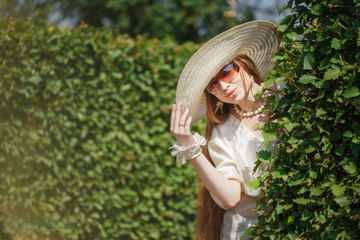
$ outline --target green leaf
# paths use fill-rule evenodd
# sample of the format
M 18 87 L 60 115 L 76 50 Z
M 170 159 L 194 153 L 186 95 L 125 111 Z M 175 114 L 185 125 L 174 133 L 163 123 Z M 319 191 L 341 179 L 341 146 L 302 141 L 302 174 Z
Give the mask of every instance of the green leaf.
M 329 81 L 325 80 L 320 80 L 318 81 L 314 83 L 313 83 L 315 87 L 321 89 L 328 88 L 329 86 Z
M 287 25 L 280 25 L 279 24 L 278 29 L 280 32 L 284 32 L 288 27 Z
M 322 115 L 326 115 L 327 111 L 324 109 L 320 107 L 319 107 L 316 112 L 316 116 L 319 117 L 324 116 Z
M 343 144 L 341 144 L 336 148 L 335 153 L 337 155 L 341 157 L 342 155 L 343 157 L 343 154 L 347 145 L 342 143 Z
M 288 39 L 292 41 L 296 41 L 300 39 L 299 35 L 295 32 L 292 31 L 285 34 L 285 35 Z
M 322 187 L 314 187 L 316 188 L 312 188 L 311 191 L 311 195 L 314 196 L 319 196 L 324 192 L 324 188 Z
M 295 127 L 296 127 L 300 125 L 298 122 L 293 121 L 289 121 L 285 123 L 284 126 L 290 133 Z
M 121 79 L 123 78 L 123 74 L 120 72 L 112 72 L 111 75 L 116 79 L 122 80 Z
M 249 182 L 248 187 L 255 190 L 260 186 L 260 181 L 257 177 L 256 179 L 253 179 Z
M 273 178 L 282 178 L 282 177 L 287 175 L 285 171 L 283 170 L 276 170 L 271 173 L 271 174 Z
M 300 178 L 302 179 L 296 179 L 298 180 L 288 182 L 289 187 L 290 186 L 294 186 L 299 185 L 304 183 L 304 178 Z
M 304 213 L 303 214 L 301 220 L 306 220 L 313 216 L 314 214 L 314 213 L 309 211 Z
M 360 92 L 358 88 L 354 86 L 353 86 L 349 88 L 344 91 L 342 95 L 343 96 L 346 98 L 350 98 L 359 96 L 360 94 Z
M 318 173 L 315 171 L 310 171 L 309 176 L 314 179 L 315 177 L 315 180 L 318 176 Z
M 279 85 L 283 84 L 287 82 L 287 79 L 284 77 L 280 77 L 276 79 L 275 82 Z
M 267 132 L 263 131 L 262 134 L 264 138 L 264 143 L 265 147 L 268 147 L 272 141 L 276 139 L 277 137 L 276 138 L 276 133 L 272 132 Z
M 309 70 L 313 69 L 315 62 L 315 60 L 313 56 L 314 55 L 308 54 L 306 55 L 305 55 L 303 63 L 303 69 L 305 70 Z
M 340 196 L 344 194 L 346 190 L 346 186 L 340 186 L 335 184 L 331 186 L 332 194 L 333 192 L 334 196 Z
M 347 198 L 346 196 L 337 196 L 339 197 L 335 197 L 334 199 L 337 204 L 342 207 L 346 206 L 350 204 L 350 202 Z
M 308 74 L 304 74 L 306 75 L 302 75 L 299 80 L 299 82 L 304 83 L 302 84 L 307 84 L 311 82 L 315 82 L 313 80 L 317 79 L 316 78 L 314 75 Z
M 343 133 L 344 138 L 345 137 L 351 138 L 353 135 L 353 133 L 351 131 L 347 130 Z
M 294 217 L 290 215 L 291 216 L 288 216 L 285 220 L 285 225 L 288 226 L 292 224 L 293 222 L 294 224 Z
M 347 173 L 351 174 L 355 174 L 357 171 L 357 161 L 353 158 L 346 158 L 339 163 Z
M 266 163 L 270 163 L 271 156 L 271 152 L 270 151 L 262 150 L 258 153 L 258 157 L 261 161 Z
M 333 38 L 331 42 L 331 47 L 335 49 L 336 50 L 340 49 L 341 48 L 341 44 L 339 39 L 335 38 Z
M 297 198 L 293 200 L 294 202 L 299 204 L 304 205 L 308 204 L 310 201 L 309 199 L 306 199 L 302 197 L 298 198 Z
M 321 15 L 323 7 L 322 4 L 316 3 L 318 4 L 316 4 L 312 7 L 310 9 L 311 13 L 315 15 Z
M 324 75 L 324 80 L 337 79 L 339 76 L 341 72 L 341 69 L 340 68 L 332 69 L 333 68 L 326 70 L 325 74 Z

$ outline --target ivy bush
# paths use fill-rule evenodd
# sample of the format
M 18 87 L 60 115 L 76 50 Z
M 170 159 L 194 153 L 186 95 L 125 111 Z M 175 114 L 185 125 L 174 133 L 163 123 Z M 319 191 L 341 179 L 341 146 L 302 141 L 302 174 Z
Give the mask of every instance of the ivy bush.
M 174 159 L 169 155 L 168 148 L 174 141 L 168 126 L 171 108 L 174 101 L 177 79 L 186 61 L 199 46 L 192 43 L 178 44 L 171 39 L 157 40 L 138 36 L 135 40 L 123 34 L 114 34 L 106 29 L 94 29 L 85 25 L 71 29 L 59 28 L 53 25 L 35 25 L 32 21 L 18 22 L 12 19 L 0 21 L 0 228 L 0 238 L 6 239 L 191 239 L 194 232 L 196 194 L 197 190 L 196 173 L 190 165 L 179 168 L 174 167 Z
M 359 161 L 360 139 L 360 65 L 360 3 L 356 0 L 317 0 L 313 1 L 291 0 L 283 9 L 291 9 L 291 14 L 283 19 L 278 29 L 282 40 L 281 48 L 274 57 L 277 72 L 282 76 L 275 81 L 279 84 L 285 83 L 286 87 L 280 90 L 281 99 L 271 99 L 275 121 L 263 127 L 266 144 L 278 137 L 278 150 L 273 154 L 264 150 L 258 154 L 259 161 L 272 164 L 273 168 L 251 183 L 252 188 L 263 186 L 266 198 L 259 202 L 260 213 L 273 209 L 267 216 L 263 216 L 251 232 L 255 239 L 360 239 L 360 192 Z M 269 80 L 266 85 L 270 85 L 273 80 Z

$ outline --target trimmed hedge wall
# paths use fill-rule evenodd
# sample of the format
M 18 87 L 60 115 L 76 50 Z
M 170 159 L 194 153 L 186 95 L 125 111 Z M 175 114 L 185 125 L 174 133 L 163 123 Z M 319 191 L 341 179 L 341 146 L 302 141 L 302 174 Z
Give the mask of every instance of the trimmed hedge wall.
M 30 20 L 23 23 L 8 19 L 0 22 L 0 225 L 0 236 L 5 239 L 186 239 L 194 237 L 196 191 L 198 187 L 196 173 L 190 165 L 178 168 L 169 153 L 168 148 L 174 141 L 168 126 L 171 107 L 174 102 L 177 79 L 185 63 L 198 46 L 191 43 L 180 45 L 171 39 L 157 40 L 139 36 L 135 39 L 111 33 L 108 29 L 94 29 L 83 25 L 74 29 L 60 29 L 56 26 L 36 25 Z

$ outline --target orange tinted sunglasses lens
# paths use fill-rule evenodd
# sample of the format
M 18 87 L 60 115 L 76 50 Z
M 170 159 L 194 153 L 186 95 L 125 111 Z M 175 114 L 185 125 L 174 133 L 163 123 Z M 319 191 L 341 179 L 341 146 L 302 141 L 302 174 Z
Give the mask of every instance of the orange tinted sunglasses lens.
M 230 62 L 230 63 L 224 66 L 212 80 L 211 80 L 206 89 L 207 89 L 210 93 L 213 88 L 214 85 L 220 80 L 225 82 L 229 82 L 233 80 L 236 75 L 239 71 L 239 67 L 236 63 L 232 62 Z

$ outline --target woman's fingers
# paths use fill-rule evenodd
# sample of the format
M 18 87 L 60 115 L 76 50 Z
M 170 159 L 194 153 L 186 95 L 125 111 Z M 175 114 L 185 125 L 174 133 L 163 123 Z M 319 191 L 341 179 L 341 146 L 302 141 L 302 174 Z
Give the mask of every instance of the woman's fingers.
M 191 120 L 192 122 L 192 117 L 191 116 L 186 120 L 185 127 L 185 128 L 188 134 L 191 134 L 190 130 Z
M 187 108 L 184 113 L 181 117 L 179 124 L 180 127 L 185 127 L 186 120 L 188 115 L 189 111 Z
M 174 104 L 171 112 L 170 125 L 170 131 L 175 134 L 179 134 L 182 135 L 186 134 L 190 134 L 191 117 L 188 117 L 189 113 L 189 109 L 186 109 L 182 115 L 181 112 L 182 104 Z

